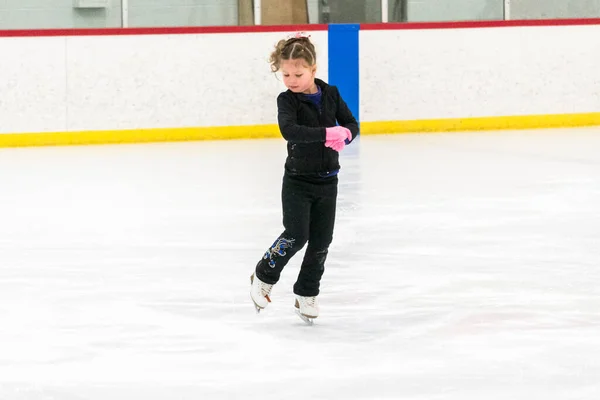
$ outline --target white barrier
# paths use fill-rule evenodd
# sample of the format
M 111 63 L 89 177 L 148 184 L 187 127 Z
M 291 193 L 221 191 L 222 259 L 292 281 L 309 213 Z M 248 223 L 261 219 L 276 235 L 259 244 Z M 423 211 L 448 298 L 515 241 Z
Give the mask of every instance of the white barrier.
M 505 27 L 499 28 L 360 31 L 360 65 L 361 83 L 360 99 L 361 121 L 409 120 L 550 114 L 600 112 L 600 25 L 582 26 Z
M 0 133 L 52 132 L 73 131 L 228 126 L 271 124 L 276 122 L 276 96 L 285 88 L 277 76 L 271 72 L 268 60 L 275 43 L 287 33 L 269 33 L 180 34 L 172 35 L 39 37 L 27 38 L 0 38 L 0 54 L 4 54 L 0 67 L 0 91 L 2 95 L 0 111 Z M 319 70 L 318 76 L 327 79 L 327 32 L 310 32 L 318 52 Z
M 0 68 L 0 133 L 109 132 L 140 130 L 191 128 L 221 129 L 216 133 L 205 138 L 250 137 L 248 127 L 258 126 L 256 138 L 266 130 L 276 135 L 276 98 L 284 85 L 270 71 L 268 59 L 275 43 L 290 32 L 232 32 L 228 33 L 162 34 L 37 37 L 0 37 L 0 53 L 4 55 Z M 365 126 L 392 121 L 456 120 L 476 117 L 497 118 L 546 115 L 553 116 L 581 114 L 579 119 L 569 116 L 572 125 L 600 123 L 600 25 L 495 27 L 458 29 L 393 29 L 360 31 L 360 119 Z M 324 29 L 310 32 L 318 50 L 319 77 L 328 79 L 328 33 Z M 427 130 L 427 125 L 416 123 L 406 130 Z M 197 138 L 200 134 L 185 132 L 178 139 Z M 432 130 L 447 130 L 447 124 L 436 124 Z M 554 118 L 554 125 L 561 125 L 565 119 Z M 103 137 L 98 136 L 88 142 L 101 142 Z M 234 136 L 227 127 L 237 128 Z M 487 125 L 472 125 L 478 129 Z M 138 141 L 140 135 L 129 138 Z

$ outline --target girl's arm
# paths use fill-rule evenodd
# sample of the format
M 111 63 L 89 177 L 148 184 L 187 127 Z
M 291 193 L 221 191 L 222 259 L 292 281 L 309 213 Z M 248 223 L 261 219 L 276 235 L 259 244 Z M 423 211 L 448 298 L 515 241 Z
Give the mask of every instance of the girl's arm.
M 297 111 L 292 99 L 284 92 L 279 95 L 277 99 L 278 113 L 278 121 L 280 130 L 282 135 L 286 141 L 300 143 L 325 142 L 326 138 L 326 129 L 323 127 L 310 127 L 299 125 L 297 122 Z

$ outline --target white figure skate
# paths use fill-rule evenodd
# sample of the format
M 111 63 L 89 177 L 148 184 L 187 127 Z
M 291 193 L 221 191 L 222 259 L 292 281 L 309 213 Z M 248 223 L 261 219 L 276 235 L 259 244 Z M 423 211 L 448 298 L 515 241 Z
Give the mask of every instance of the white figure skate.
M 253 274 L 252 274 L 250 278 L 251 282 L 251 289 L 250 294 L 256 309 L 256 312 L 259 313 L 262 309 L 266 308 L 269 302 L 271 302 L 270 295 L 273 285 L 269 284 L 263 282 Z
M 308 297 L 300 296 L 296 295 L 295 306 L 295 312 L 303 321 L 309 325 L 313 325 L 313 320 L 318 317 L 319 313 L 318 303 L 316 297 Z

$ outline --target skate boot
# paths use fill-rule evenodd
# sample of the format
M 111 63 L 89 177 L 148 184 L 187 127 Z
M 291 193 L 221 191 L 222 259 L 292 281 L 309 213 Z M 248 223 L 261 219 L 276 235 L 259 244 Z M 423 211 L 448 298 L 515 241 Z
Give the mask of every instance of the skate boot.
M 269 296 L 272 289 L 273 285 L 269 284 L 263 282 L 252 273 L 251 278 L 251 289 L 250 293 L 256 309 L 257 313 L 258 313 L 268 305 L 271 301 Z
M 318 302 L 316 297 L 308 297 L 296 295 L 295 306 L 295 311 L 298 316 L 305 322 L 312 326 L 314 318 L 317 318 L 319 314 Z

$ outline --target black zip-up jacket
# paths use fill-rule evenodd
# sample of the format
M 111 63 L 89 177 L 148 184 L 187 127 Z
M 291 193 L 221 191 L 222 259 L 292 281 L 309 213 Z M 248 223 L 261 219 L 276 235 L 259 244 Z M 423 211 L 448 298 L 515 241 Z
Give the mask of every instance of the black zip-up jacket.
M 285 164 L 286 174 L 317 178 L 326 176 L 340 169 L 338 152 L 325 146 L 326 136 L 326 128 L 336 126 L 336 121 L 342 126 L 350 130 L 352 134 L 352 141 L 358 134 L 359 130 L 357 122 L 338 91 L 337 87 L 330 85 L 319 79 L 315 79 L 315 83 L 321 88 L 322 111 L 318 109 L 316 105 L 302 95 L 288 90 L 280 94 L 277 99 L 279 127 L 282 135 L 287 142 L 288 155 Z

